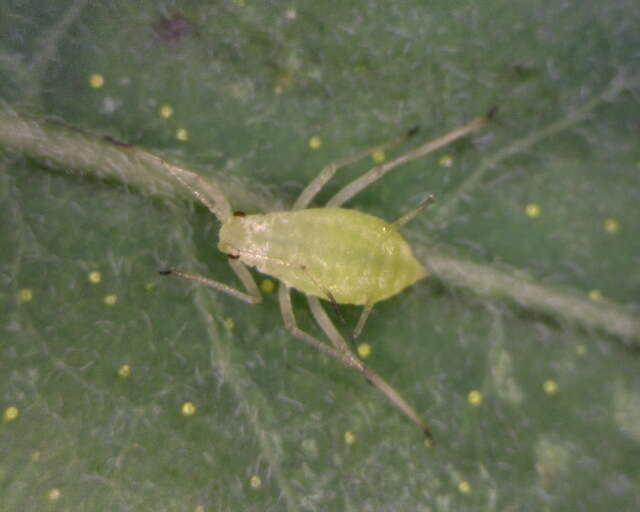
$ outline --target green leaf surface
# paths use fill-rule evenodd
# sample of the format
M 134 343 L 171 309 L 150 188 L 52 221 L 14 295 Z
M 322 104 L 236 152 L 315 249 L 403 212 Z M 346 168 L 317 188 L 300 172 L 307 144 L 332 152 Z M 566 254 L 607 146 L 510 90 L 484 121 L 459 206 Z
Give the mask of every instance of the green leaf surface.
M 638 144 L 640 9 L 635 1 L 503 2 L 249 2 L 49 2 L 11 0 L 0 5 L 0 217 L 0 510 L 378 511 L 483 510 L 633 510 L 640 508 L 640 148 Z M 349 206 L 393 221 L 433 192 L 438 202 L 402 230 L 434 276 L 376 306 L 360 340 L 372 346 L 367 363 L 386 379 L 429 421 L 437 444 L 427 449 L 416 428 L 358 375 L 286 333 L 268 277 L 253 273 L 265 290 L 263 305 L 250 306 L 214 291 L 156 275 L 159 269 L 174 267 L 200 272 L 231 284 L 237 281 L 216 249 L 218 221 L 143 162 L 148 152 L 217 180 L 235 207 L 257 212 L 287 206 L 324 165 L 377 145 L 420 124 L 407 149 L 444 133 L 497 106 L 497 116 L 487 129 L 398 169 L 351 200 Z M 317 205 L 374 164 L 370 161 L 340 170 L 320 196 Z M 303 297 L 295 293 L 294 306 L 301 327 L 320 337 Z M 360 310 L 345 306 L 342 321 L 327 307 L 343 334 L 356 323 Z M 308 145 L 313 135 L 322 139 L 317 150 Z

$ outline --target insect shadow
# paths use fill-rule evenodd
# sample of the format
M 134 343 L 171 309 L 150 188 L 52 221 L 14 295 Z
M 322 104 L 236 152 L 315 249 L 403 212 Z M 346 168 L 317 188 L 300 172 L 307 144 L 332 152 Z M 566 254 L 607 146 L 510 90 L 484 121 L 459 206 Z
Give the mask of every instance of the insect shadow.
M 169 172 L 221 221 L 218 249 L 229 257 L 229 264 L 243 285 L 244 291 L 207 277 L 178 270 L 162 270 L 160 274 L 177 276 L 203 284 L 250 304 L 259 304 L 263 299 L 248 266 L 280 280 L 278 300 L 285 327 L 295 337 L 331 356 L 363 375 L 365 379 L 378 389 L 424 433 L 429 443 L 433 436 L 428 425 L 394 388 L 356 356 L 325 311 L 319 299 L 336 304 L 360 305 L 364 307 L 350 338 L 355 339 L 360 335 L 375 304 L 397 294 L 429 274 L 398 230 L 434 201 L 432 196 L 391 224 L 372 215 L 341 207 L 344 203 L 395 168 L 432 152 L 485 126 L 492 116 L 491 112 L 450 132 L 371 169 L 341 189 L 321 208 L 308 208 L 312 200 L 340 168 L 355 163 L 376 152 L 401 144 L 416 133 L 412 130 L 381 145 L 328 165 L 306 186 L 289 211 L 247 215 L 233 211 L 222 191 L 199 175 L 162 161 Z M 291 287 L 305 293 L 313 318 L 331 342 L 326 343 L 298 327 L 291 302 Z

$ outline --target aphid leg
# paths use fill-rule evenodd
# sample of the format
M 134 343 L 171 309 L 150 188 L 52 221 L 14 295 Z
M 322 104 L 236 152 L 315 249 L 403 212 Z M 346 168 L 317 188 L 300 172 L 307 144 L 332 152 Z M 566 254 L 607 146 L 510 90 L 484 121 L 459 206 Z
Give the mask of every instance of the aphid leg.
M 365 379 L 380 390 L 387 398 L 390 402 L 400 410 L 417 425 L 430 442 L 433 440 L 431 432 L 428 426 L 417 413 L 402 397 L 396 390 L 381 377 L 368 367 L 348 349 L 346 342 L 339 333 L 328 316 L 317 298 L 308 296 L 308 300 L 313 316 L 318 324 L 333 343 L 338 358 L 347 366 L 353 368 L 363 375 Z
M 434 203 L 435 199 L 434 199 L 433 195 L 428 195 L 430 196 L 417 207 L 401 217 L 392 224 L 396 225 L 398 227 L 402 226 L 414 218 L 425 209 L 429 206 Z
M 281 282 L 278 291 L 278 295 L 281 313 L 285 327 L 292 335 L 325 353 L 344 362 L 342 355 L 337 349 L 323 342 L 298 328 L 291 303 L 290 290 L 288 286 Z
M 311 310 L 314 315 L 314 319 L 316 316 L 316 311 L 321 311 L 324 319 L 326 320 L 323 326 L 316 317 L 316 320 L 327 336 L 335 348 L 342 352 L 345 352 L 351 355 L 351 351 L 348 345 L 331 320 L 326 313 L 318 298 L 313 296 L 307 295 L 307 300 Z
M 450 132 L 434 140 L 426 143 L 384 164 L 373 167 L 367 172 L 344 187 L 329 200 L 326 206 L 331 207 L 339 207 L 365 188 L 379 179 L 392 170 L 406 163 L 426 155 L 450 143 L 484 127 L 490 121 L 490 115 L 474 118 L 473 120 L 465 125 Z
M 346 323 L 339 306 L 333 295 L 329 290 L 325 290 L 325 294 L 327 295 L 327 298 L 331 304 L 336 315 L 340 321 L 344 324 Z
M 241 281 L 245 289 L 252 298 L 251 304 L 257 304 L 262 302 L 262 297 L 255 281 L 253 277 L 243 262 L 235 260 L 228 260 L 228 262 L 234 272 Z
M 366 380 L 376 387 L 399 409 L 417 425 L 431 443 L 433 439 L 429 428 L 416 412 L 387 382 L 369 368 L 349 350 L 345 342 L 339 334 L 317 299 L 310 301 L 312 312 L 318 323 L 333 342 L 334 347 L 322 342 L 313 336 L 298 328 L 291 304 L 290 293 L 290 288 L 281 282 L 279 290 L 279 301 L 284 324 L 291 334 L 323 352 L 339 360 L 348 367 L 355 369 L 364 376 Z
M 238 299 L 250 304 L 257 304 L 262 302 L 262 297 L 251 275 L 243 264 L 233 260 L 229 260 L 230 265 L 243 284 L 248 293 L 243 292 L 224 283 L 196 274 L 188 273 L 180 271 L 170 270 L 159 271 L 160 275 L 174 275 L 188 280 L 192 280 L 228 294 Z
M 373 308 L 373 305 L 365 305 L 360 316 L 356 325 L 350 336 L 352 341 L 355 341 L 359 337 L 370 314 Z
M 305 209 L 313 199 L 324 186 L 335 174 L 339 168 L 355 163 L 378 151 L 383 151 L 405 142 L 417 132 L 417 127 L 406 133 L 396 137 L 386 143 L 380 145 L 334 163 L 328 165 L 307 185 L 293 205 L 292 210 Z

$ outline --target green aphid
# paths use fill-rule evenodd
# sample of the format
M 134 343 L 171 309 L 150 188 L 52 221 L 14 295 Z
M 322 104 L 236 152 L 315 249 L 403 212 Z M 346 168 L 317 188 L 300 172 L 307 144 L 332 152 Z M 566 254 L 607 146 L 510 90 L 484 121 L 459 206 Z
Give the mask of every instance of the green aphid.
M 341 208 L 317 208 L 260 215 L 234 216 L 225 221 L 220 231 L 219 250 L 266 274 L 277 278 L 291 287 L 310 295 L 334 301 L 338 304 L 371 305 L 394 295 L 427 275 L 425 268 L 414 256 L 409 245 L 402 236 L 396 226 L 376 217 L 353 210 Z
M 169 172 L 221 221 L 218 249 L 229 256 L 229 263 L 244 286 L 245 292 L 207 277 L 175 270 L 161 271 L 163 275 L 171 274 L 202 283 L 251 304 L 261 303 L 262 297 L 247 265 L 280 280 L 279 295 L 280 309 L 286 328 L 296 337 L 341 361 L 359 372 L 420 428 L 430 442 L 432 436 L 429 428 L 414 409 L 381 377 L 370 369 L 356 356 L 325 311 L 319 298 L 334 304 L 363 305 L 363 311 L 351 335 L 352 340 L 359 336 L 374 305 L 378 302 L 393 296 L 429 274 L 414 255 L 398 229 L 434 201 L 431 195 L 420 205 L 392 224 L 374 216 L 341 207 L 348 200 L 396 167 L 427 154 L 486 125 L 491 115 L 479 118 L 437 139 L 422 145 L 388 162 L 376 166 L 343 188 L 322 208 L 306 208 L 339 168 L 401 143 L 414 134 L 414 130 L 387 143 L 326 167 L 303 191 L 289 211 L 250 215 L 233 211 L 221 191 L 196 174 L 163 162 Z M 306 295 L 313 316 L 332 344 L 326 343 L 299 328 L 291 305 L 290 292 L 293 287 Z

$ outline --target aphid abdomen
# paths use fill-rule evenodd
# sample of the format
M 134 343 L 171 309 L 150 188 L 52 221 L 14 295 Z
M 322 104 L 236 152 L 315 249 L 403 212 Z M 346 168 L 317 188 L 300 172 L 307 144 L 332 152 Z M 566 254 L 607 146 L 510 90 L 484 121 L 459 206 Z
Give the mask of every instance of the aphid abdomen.
M 408 244 L 394 226 L 376 217 L 353 210 L 338 208 L 320 208 L 229 218 L 221 227 L 219 247 L 220 251 L 239 257 L 241 261 L 281 280 L 290 286 L 309 294 L 341 303 L 358 305 L 373 304 L 394 295 L 427 275 L 426 269 L 415 258 Z

